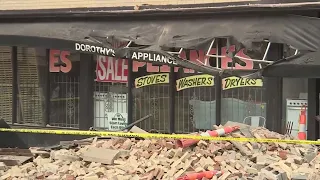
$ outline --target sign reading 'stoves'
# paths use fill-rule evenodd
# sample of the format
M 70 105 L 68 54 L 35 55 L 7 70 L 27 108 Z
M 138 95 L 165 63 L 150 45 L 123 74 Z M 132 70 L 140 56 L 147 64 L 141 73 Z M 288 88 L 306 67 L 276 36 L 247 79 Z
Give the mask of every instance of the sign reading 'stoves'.
M 162 73 L 158 74 L 155 74 L 139 77 L 135 79 L 135 86 L 136 88 L 140 88 L 146 86 L 158 84 L 162 84 L 169 83 L 169 73 Z

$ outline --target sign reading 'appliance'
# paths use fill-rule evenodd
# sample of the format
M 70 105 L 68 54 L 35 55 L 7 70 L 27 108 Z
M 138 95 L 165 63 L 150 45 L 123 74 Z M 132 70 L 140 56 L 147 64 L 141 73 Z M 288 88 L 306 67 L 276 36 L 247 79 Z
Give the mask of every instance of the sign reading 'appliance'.
M 172 65 L 177 65 L 177 62 L 164 55 L 156 53 L 142 52 L 132 52 L 131 59 L 135 60 L 146 61 L 160 63 Z
M 133 51 L 131 55 L 131 59 L 141 61 L 154 62 L 166 64 L 171 65 L 177 65 L 177 63 L 175 60 L 171 59 L 165 55 L 159 54 L 160 53 L 149 52 Z M 103 47 L 91 45 L 80 43 L 75 43 L 75 50 L 78 51 L 86 52 L 91 53 L 96 53 L 102 55 L 115 57 L 116 55 L 114 54 L 116 54 L 114 49 Z

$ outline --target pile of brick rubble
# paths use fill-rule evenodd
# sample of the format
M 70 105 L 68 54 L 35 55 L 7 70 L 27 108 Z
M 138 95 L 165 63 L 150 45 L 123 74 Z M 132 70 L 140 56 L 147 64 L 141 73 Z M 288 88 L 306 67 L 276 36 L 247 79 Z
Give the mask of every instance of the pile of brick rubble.
M 299 179 L 320 179 L 320 158 L 317 147 L 312 145 L 305 145 L 277 143 L 238 142 L 234 141 L 200 141 L 194 146 L 183 148 L 176 148 L 174 139 L 148 139 L 142 140 L 112 137 L 113 138 L 94 138 L 89 144 L 75 145 L 66 149 L 53 150 L 47 151 L 33 148 L 34 158 L 30 161 L 18 166 L 9 167 L 4 164 L 0 164 L 0 179 L 6 180 L 21 179 L 38 179 L 59 180 L 64 179 L 71 180 L 75 179 L 94 180 L 98 179 L 115 180 L 144 180 L 161 179 L 174 180 L 183 177 L 187 174 L 194 173 L 199 173 L 207 171 L 218 172 L 212 177 L 203 179 L 233 180 L 238 179 L 253 179 L 257 180 L 268 179 L 272 180 Z M 234 137 L 250 137 L 261 138 L 290 139 L 290 137 L 271 132 L 264 128 L 253 128 L 242 125 L 241 130 L 228 135 Z

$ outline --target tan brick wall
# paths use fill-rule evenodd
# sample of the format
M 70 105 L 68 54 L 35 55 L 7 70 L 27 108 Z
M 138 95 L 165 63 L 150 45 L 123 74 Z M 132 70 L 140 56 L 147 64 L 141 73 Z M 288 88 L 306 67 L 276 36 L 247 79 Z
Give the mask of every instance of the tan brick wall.
M 106 7 L 112 7 L 133 6 L 145 4 L 154 5 L 173 5 L 194 4 L 217 3 L 233 2 L 256 1 L 258 0 L 112 0 L 55 0 L 1 0 L 0 6 L 0 10 L 26 10 L 45 9 L 49 9 L 72 8 L 83 8 Z

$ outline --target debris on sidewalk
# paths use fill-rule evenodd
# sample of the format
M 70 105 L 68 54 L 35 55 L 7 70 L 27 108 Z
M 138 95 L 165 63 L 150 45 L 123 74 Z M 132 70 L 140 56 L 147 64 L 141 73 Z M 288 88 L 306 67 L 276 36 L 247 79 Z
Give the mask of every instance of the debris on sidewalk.
M 45 179 L 58 180 L 62 179 L 75 180 L 93 180 L 97 179 L 116 180 L 151 180 L 155 179 L 176 180 L 184 180 L 200 178 L 203 179 L 234 180 L 238 179 L 245 180 L 259 180 L 263 179 L 278 180 L 316 179 L 320 177 L 320 158 L 317 147 L 312 145 L 277 143 L 277 142 L 268 143 L 225 141 L 206 141 L 200 140 L 193 146 L 182 148 L 177 146 L 174 139 L 149 139 L 139 140 L 135 138 L 129 138 L 110 137 L 106 138 L 94 138 L 75 142 L 64 142 L 60 148 L 32 148 L 29 150 L 14 150 L 17 152 L 0 149 L 0 157 L 2 152 L 8 156 L 16 156 L 27 157 L 30 159 L 15 164 L 11 164 L 0 158 L 0 179 L 6 180 L 17 179 Z M 290 137 L 273 132 L 261 127 L 255 128 L 240 123 L 228 122 L 225 126 L 239 126 L 240 130 L 234 131 L 226 136 L 238 138 L 240 137 L 257 138 L 286 139 L 290 139 Z M 147 132 L 135 126 L 131 132 L 140 132 L 147 133 Z M 222 129 L 225 127 L 224 126 L 213 126 L 213 130 Z

